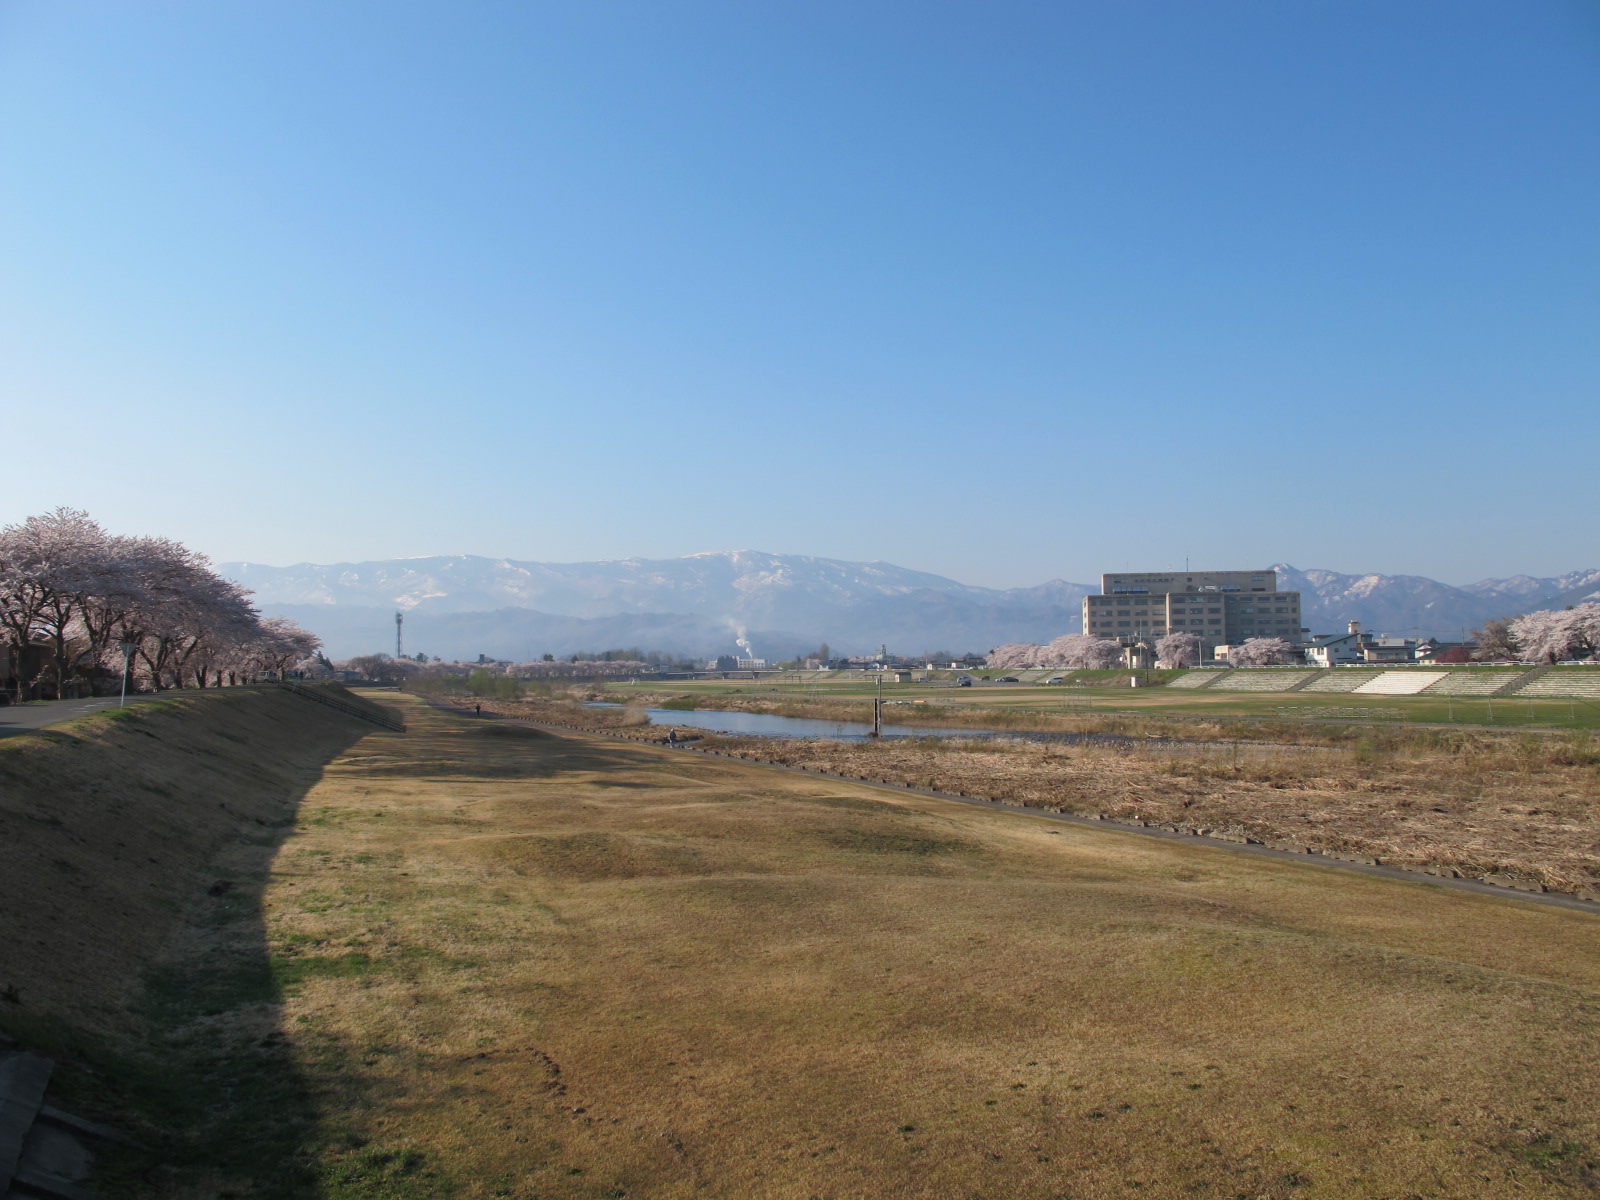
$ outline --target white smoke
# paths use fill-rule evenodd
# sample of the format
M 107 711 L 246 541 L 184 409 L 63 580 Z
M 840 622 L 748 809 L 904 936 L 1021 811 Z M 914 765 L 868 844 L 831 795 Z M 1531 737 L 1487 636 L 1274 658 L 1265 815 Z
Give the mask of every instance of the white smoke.
M 737 629 L 737 636 L 734 643 L 744 651 L 744 657 L 753 659 L 755 656 L 751 645 L 746 636 L 746 628 L 742 626 Z

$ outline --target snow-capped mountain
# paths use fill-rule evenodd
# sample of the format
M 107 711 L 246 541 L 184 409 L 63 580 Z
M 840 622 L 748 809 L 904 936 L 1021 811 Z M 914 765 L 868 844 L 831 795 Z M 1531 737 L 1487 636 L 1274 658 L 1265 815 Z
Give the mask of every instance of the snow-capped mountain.
M 305 604 L 367 604 L 437 612 L 523 607 L 558 615 L 592 617 L 631 612 L 719 613 L 751 621 L 770 621 L 884 597 L 904 597 L 927 591 L 985 601 L 1006 594 L 885 563 L 863 563 L 735 550 L 662 560 L 637 559 L 567 564 L 520 561 L 465 555 L 392 560 L 325 566 L 306 564 L 281 568 L 242 563 L 223 565 L 224 572 L 255 590 L 263 602 Z
M 757 655 L 784 656 L 813 649 L 826 640 L 839 652 L 866 650 L 885 642 L 904 652 L 982 650 L 1017 637 L 1048 638 L 1079 625 L 1079 601 L 1092 587 L 1056 580 L 1031 588 L 992 590 L 881 562 L 864 563 L 750 551 L 695 554 L 684 558 L 559 564 L 458 556 L 283 567 L 246 563 L 222 564 L 221 571 L 253 590 L 264 612 L 290 616 L 321 634 L 336 653 L 347 654 L 392 643 L 392 612 L 405 611 L 409 643 L 445 657 L 485 654 L 511 658 L 628 645 L 692 654 L 732 651 L 740 629 L 747 630 Z
M 1486 580 L 1463 587 L 1464 591 L 1511 606 L 1519 606 L 1523 610 L 1561 607 L 1600 599 L 1600 570 L 1582 570 L 1555 577 L 1536 577 L 1521 575 L 1502 580 Z
M 1080 599 L 1095 586 L 1055 580 L 1030 588 L 989 589 L 881 562 L 865 563 L 753 551 L 700 553 L 681 558 L 557 564 L 462 555 L 284 567 L 247 563 L 222 564 L 221 571 L 255 591 L 257 601 L 268 614 L 290 616 L 322 635 L 337 657 L 393 646 L 393 611 L 405 611 L 408 648 L 445 656 L 519 658 L 630 646 L 696 655 L 731 651 L 742 629 L 760 656 L 787 657 L 829 642 L 837 652 L 860 652 L 886 642 L 895 652 L 982 651 L 1008 641 L 1043 641 L 1080 628 Z M 1278 587 L 1304 592 L 1305 623 L 1316 632 L 1336 631 L 1355 619 L 1374 632 L 1454 637 L 1489 618 L 1600 598 L 1600 569 L 1544 578 L 1521 576 L 1455 586 L 1418 576 L 1343 573 L 1278 564 Z
M 1600 588 L 1600 570 L 1575 571 L 1559 577 L 1538 578 L 1524 575 L 1456 587 L 1420 576 L 1371 574 L 1355 575 L 1316 569 L 1300 570 L 1287 564 L 1276 564 L 1279 588 L 1303 592 L 1302 610 L 1308 626 L 1319 632 L 1338 629 L 1355 619 L 1369 630 L 1407 636 L 1458 637 L 1491 618 L 1547 608 L 1557 608 L 1595 597 Z

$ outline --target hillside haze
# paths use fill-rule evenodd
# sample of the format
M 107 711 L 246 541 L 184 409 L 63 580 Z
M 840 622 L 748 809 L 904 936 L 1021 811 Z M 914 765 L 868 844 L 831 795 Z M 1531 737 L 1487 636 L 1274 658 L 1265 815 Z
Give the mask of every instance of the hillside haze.
M 335 657 L 393 648 L 393 612 L 406 612 L 406 649 L 451 658 L 492 657 L 521 660 L 629 645 L 691 655 L 733 652 L 742 629 L 758 655 L 774 659 L 814 650 L 824 640 L 837 652 L 864 652 L 884 643 L 898 653 L 985 651 L 1006 641 L 1043 641 L 1080 629 L 1080 599 L 1099 586 L 1055 579 L 1030 588 L 990 589 L 882 562 L 866 563 L 756 551 L 731 551 L 658 559 L 549 563 L 461 555 L 278 567 L 252 563 L 222 563 L 222 572 L 254 590 L 264 613 L 291 617 L 320 634 Z M 1279 587 L 1304 591 L 1307 624 L 1318 633 L 1340 628 L 1353 619 L 1376 631 L 1449 637 L 1500 614 L 1578 602 L 1600 590 L 1600 569 L 1544 578 L 1523 575 L 1457 587 L 1418 576 L 1357 575 L 1278 564 Z

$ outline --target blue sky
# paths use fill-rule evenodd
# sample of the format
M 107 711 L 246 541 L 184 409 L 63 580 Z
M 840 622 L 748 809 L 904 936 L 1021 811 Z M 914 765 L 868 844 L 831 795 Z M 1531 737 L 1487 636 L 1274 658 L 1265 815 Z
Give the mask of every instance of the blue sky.
M 997 587 L 1179 563 L 1224 567 L 1269 563 L 1426 574 L 1452 581 L 1600 565 L 1591 513 L 1600 371 L 1600 6 L 1586 0 L 1035 3 L 713 3 L 10 0 L 0 7 L 0 382 L 8 435 L 0 518 L 71 503 L 121 531 L 172 534 L 224 560 L 331 561 L 460 552 L 560 561 L 742 548 L 891 561 Z

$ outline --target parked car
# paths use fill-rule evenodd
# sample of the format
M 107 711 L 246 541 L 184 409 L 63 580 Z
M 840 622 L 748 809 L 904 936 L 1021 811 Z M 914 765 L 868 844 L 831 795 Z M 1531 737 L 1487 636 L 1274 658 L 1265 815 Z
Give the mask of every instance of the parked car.
M 1065 678 L 1061 676 L 1056 676 L 1045 680 L 1044 683 L 1052 685 L 1065 683 Z
M 1015 677 L 1008 677 L 996 678 L 993 682 L 1000 683 L 1018 683 L 1019 679 Z
M 969 687 L 973 686 L 973 682 L 970 676 L 960 676 L 956 682 L 956 686 L 961 687 Z

